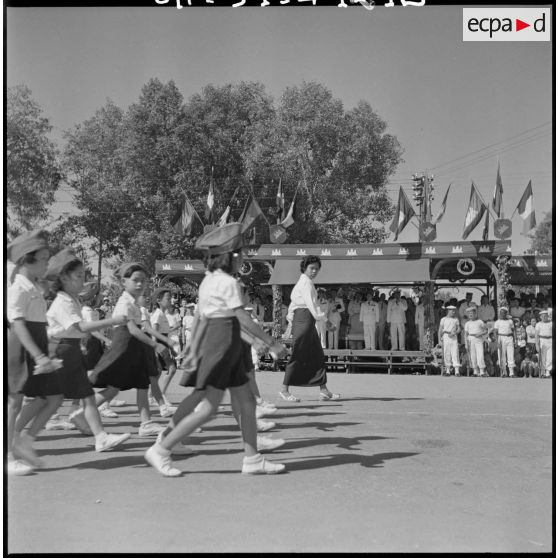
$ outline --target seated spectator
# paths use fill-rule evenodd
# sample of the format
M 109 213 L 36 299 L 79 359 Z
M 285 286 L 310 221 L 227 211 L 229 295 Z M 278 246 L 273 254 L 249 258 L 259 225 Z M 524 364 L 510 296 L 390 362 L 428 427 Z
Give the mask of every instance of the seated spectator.
M 525 355 L 520 365 L 520 375 L 523 377 L 538 377 L 539 374 L 537 356 L 535 355 L 530 347 L 526 347 Z
M 514 298 L 510 303 L 510 307 L 509 312 L 512 318 L 516 319 L 517 318 L 522 318 L 525 313 L 526 309 L 525 308 L 520 306 L 519 304 L 519 300 L 518 298 Z
M 486 323 L 490 328 L 493 323 L 495 319 L 495 313 L 494 306 L 491 304 L 489 302 L 488 296 L 484 295 L 481 298 L 481 303 L 477 310 L 478 317 Z

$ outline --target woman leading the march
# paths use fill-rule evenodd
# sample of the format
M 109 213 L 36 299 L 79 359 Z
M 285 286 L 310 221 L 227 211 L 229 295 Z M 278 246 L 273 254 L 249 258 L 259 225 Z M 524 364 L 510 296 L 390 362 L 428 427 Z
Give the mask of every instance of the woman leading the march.
M 315 325 L 316 320 L 326 321 L 327 317 L 318 306 L 317 294 L 313 281 L 321 269 L 321 259 L 316 256 L 307 256 L 300 263 L 301 275 L 291 293 L 291 302 L 288 314 L 292 316 L 293 351 L 287 365 L 282 390 L 278 393 L 283 400 L 296 402 L 301 401 L 289 392 L 289 386 L 320 386 L 320 400 L 340 399 L 340 395 L 329 391 L 327 385 L 324 354 Z

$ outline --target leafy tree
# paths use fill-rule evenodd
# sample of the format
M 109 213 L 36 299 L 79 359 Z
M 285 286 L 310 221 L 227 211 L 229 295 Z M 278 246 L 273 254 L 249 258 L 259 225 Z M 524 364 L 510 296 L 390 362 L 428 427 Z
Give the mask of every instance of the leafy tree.
M 545 216 L 544 220 L 537 226 L 533 234 L 529 236 L 531 240 L 530 252 L 537 254 L 553 254 L 553 225 L 552 212 L 547 212 Z
M 102 258 L 121 253 L 129 232 L 128 224 L 130 217 L 136 209 L 134 196 L 126 189 L 127 168 L 123 163 L 122 149 L 125 144 L 123 120 L 123 111 L 109 100 L 104 107 L 98 110 L 94 116 L 65 134 L 66 142 L 64 154 L 64 163 L 68 172 L 68 183 L 76 191 L 74 202 L 82 214 L 71 216 L 64 225 L 79 237 L 80 233 L 95 240 L 91 247 L 98 259 L 98 278 L 101 282 Z
M 33 99 L 31 90 L 26 85 L 18 85 L 7 89 L 6 137 L 8 229 L 13 236 L 25 229 L 29 230 L 35 227 L 38 221 L 47 217 L 49 208 L 55 199 L 55 193 L 62 179 L 62 175 L 57 158 L 57 151 L 54 144 L 48 137 L 52 127 L 38 103 Z

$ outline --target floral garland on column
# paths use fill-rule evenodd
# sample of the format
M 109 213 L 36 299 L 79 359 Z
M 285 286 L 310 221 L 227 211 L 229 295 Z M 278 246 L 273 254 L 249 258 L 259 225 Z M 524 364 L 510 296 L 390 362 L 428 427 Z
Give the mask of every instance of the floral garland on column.
M 498 272 L 496 277 L 498 293 L 498 307 L 507 306 L 507 293 L 510 287 L 509 264 L 511 257 L 504 255 L 497 257 L 496 261 Z

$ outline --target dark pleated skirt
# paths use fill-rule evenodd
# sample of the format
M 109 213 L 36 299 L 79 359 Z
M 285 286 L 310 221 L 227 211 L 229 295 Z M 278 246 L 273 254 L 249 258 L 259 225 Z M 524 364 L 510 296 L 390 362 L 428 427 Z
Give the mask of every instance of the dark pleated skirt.
M 304 386 L 319 386 L 326 383 L 325 359 L 321 343 L 315 325 L 315 320 L 310 311 L 306 309 L 295 309 L 292 324 L 293 347 L 290 359 L 287 365 L 283 385 Z
M 22 393 L 28 397 L 43 397 L 51 395 L 58 395 L 62 393 L 61 387 L 59 383 L 58 376 L 56 372 L 45 374 L 31 375 L 35 365 L 33 357 L 21 346 L 20 358 L 22 363 L 26 359 L 29 375 L 22 388 Z M 49 353 L 48 340 L 46 329 L 46 323 L 42 322 L 32 322 L 26 321 L 25 324 L 31 336 L 37 345 L 46 356 Z
M 89 334 L 86 338 L 82 341 L 85 349 L 85 354 L 84 354 L 86 370 L 92 370 L 97 364 L 102 356 L 104 352 L 104 346 L 102 341 L 93 336 Z
M 82 399 L 94 395 L 92 387 L 87 375 L 87 371 L 85 359 L 81 349 L 81 339 L 68 338 L 64 338 L 59 340 L 54 340 L 49 343 L 49 353 L 51 358 L 58 358 L 63 360 L 63 367 L 56 371 L 62 392 L 65 398 L 72 399 Z
M 209 318 L 207 325 L 200 347 L 200 359 L 197 371 L 189 375 L 188 379 L 182 385 L 194 387 L 198 390 L 204 390 L 208 386 L 223 390 L 232 387 L 238 387 L 248 382 L 245 365 L 245 353 L 240 335 L 240 326 L 238 320 L 234 317 L 228 318 Z
M 132 389 L 147 389 L 150 384 L 149 378 L 150 366 L 150 356 L 148 349 L 152 351 L 150 347 L 132 336 L 126 326 L 114 328 L 111 348 L 101 358 L 94 369 L 98 374 L 94 387 L 101 388 L 112 386 L 122 391 Z

